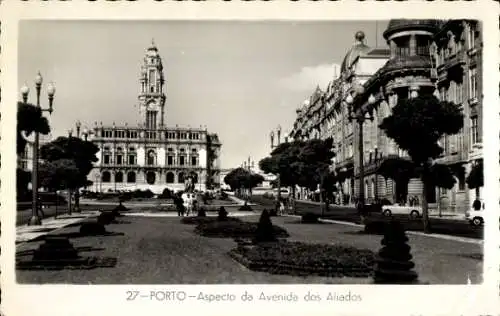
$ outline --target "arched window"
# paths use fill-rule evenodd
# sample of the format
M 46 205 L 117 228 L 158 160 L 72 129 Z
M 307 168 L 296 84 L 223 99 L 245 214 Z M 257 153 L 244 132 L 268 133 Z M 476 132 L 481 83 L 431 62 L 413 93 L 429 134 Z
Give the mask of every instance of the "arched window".
M 127 181 L 128 183 L 132 183 L 136 182 L 136 176 L 135 172 L 131 171 L 132 172 L 128 172 L 127 177 Z
M 111 178 L 111 175 L 109 171 L 104 171 L 101 176 L 102 180 L 102 182 L 110 182 Z
M 151 171 L 146 174 L 146 179 L 147 183 L 151 185 L 155 183 L 156 177 L 156 176 L 155 172 L 151 172 Z
M 166 182 L 169 183 L 174 183 L 174 179 L 175 179 L 174 173 L 170 172 L 168 172 L 166 176 Z
M 147 160 L 147 164 L 150 165 L 154 165 L 155 163 L 155 152 L 152 150 L 151 149 L 148 153 Z
M 178 183 L 184 183 L 185 181 L 185 176 L 183 172 L 180 172 L 178 175 Z
M 123 173 L 121 172 L 116 172 L 115 175 L 115 182 L 119 183 L 123 182 Z
M 197 182 L 198 184 L 198 174 L 195 172 L 190 172 L 189 176 L 192 180 L 192 183 L 196 184 Z

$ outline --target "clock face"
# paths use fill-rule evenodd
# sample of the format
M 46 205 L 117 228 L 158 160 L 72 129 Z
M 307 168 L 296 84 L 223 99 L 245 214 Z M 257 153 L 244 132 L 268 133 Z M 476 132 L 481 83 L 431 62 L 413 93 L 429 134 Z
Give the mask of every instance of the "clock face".
M 154 102 L 149 102 L 147 106 L 147 109 L 150 110 L 154 110 L 156 107 L 156 103 Z

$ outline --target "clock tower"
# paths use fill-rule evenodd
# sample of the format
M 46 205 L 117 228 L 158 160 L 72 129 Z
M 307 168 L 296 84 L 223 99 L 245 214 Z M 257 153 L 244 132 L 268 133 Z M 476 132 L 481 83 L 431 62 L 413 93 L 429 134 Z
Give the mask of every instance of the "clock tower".
M 141 67 L 139 102 L 139 110 L 143 125 L 147 129 L 154 130 L 164 128 L 164 112 L 166 97 L 163 89 L 165 81 L 164 78 L 162 61 L 154 41 L 152 41 L 151 46 L 148 48 Z

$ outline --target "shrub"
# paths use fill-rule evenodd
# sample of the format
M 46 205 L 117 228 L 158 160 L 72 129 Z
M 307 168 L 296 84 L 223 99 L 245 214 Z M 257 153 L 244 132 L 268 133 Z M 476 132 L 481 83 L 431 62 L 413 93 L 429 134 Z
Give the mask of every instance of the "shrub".
M 220 221 L 224 221 L 227 220 L 228 216 L 228 213 L 223 206 L 221 206 L 218 212 L 218 217 L 216 218 Z
M 215 221 L 203 223 L 198 225 L 195 229 L 195 233 L 208 237 L 236 238 L 246 238 L 253 239 L 255 236 L 258 227 L 257 223 L 253 223 L 236 220 L 227 220 L 225 221 Z M 280 227 L 272 225 L 276 238 L 284 237 L 288 237 L 289 236 L 286 230 Z
M 255 234 L 253 241 L 256 243 L 263 242 L 273 242 L 277 240 L 273 226 L 268 211 L 264 209 L 260 217 Z
M 119 201 L 122 202 L 131 200 L 133 196 L 132 192 L 124 192 L 120 193 L 119 197 Z
M 160 199 L 172 199 L 174 196 L 174 192 L 171 190 L 167 188 L 166 187 L 158 197 Z
M 264 243 L 258 244 L 252 247 L 238 247 L 230 251 L 230 255 L 235 259 L 252 270 L 257 271 L 263 271 L 276 274 L 305 275 L 316 275 L 332 277 L 367 277 L 372 273 L 374 262 L 374 252 L 364 249 L 358 249 L 350 246 L 338 245 L 314 244 L 299 242 L 292 242 L 282 241 L 273 243 Z
M 122 216 L 121 213 L 122 212 L 127 212 L 129 209 L 123 205 L 121 201 L 120 201 L 118 206 L 113 209 L 112 212 L 115 217 Z
M 181 223 L 185 224 L 196 225 L 211 223 L 218 222 L 218 221 L 217 217 L 210 217 L 206 216 L 204 217 L 194 216 L 191 216 L 187 217 L 182 217 L 181 222 Z M 226 221 L 241 222 L 240 218 L 228 217 Z
M 274 208 L 269 210 L 269 215 L 273 217 L 277 216 L 277 210 Z
M 98 222 L 85 222 L 87 223 L 83 223 L 80 227 L 80 234 L 84 235 L 85 236 L 90 236 L 101 235 L 106 233 L 105 227 L 102 223 Z
M 206 217 L 206 212 L 204 207 L 200 207 L 198 210 L 197 216 L 200 217 Z
M 311 213 L 306 213 L 302 215 L 301 220 L 302 223 L 318 223 L 319 217 L 318 215 Z
M 102 224 L 104 225 L 108 225 L 111 223 L 115 220 L 115 216 L 112 212 L 108 211 L 101 211 L 97 219 L 97 222 Z
M 410 254 L 411 247 L 407 244 L 408 238 L 405 233 L 403 226 L 398 221 L 391 221 L 387 226 L 381 243 L 383 246 L 378 254 L 374 271 L 374 281 L 378 284 L 408 284 L 415 283 L 418 277 L 417 273 L 411 269 L 416 265 L 410 260 L 414 257 Z
M 245 201 L 244 205 L 243 205 L 238 209 L 241 211 L 251 211 L 253 210 L 251 206 L 247 204 L 247 201 Z
M 386 228 L 386 221 L 379 219 L 380 220 L 365 219 L 365 223 L 364 232 L 370 234 L 382 234 L 385 232 Z

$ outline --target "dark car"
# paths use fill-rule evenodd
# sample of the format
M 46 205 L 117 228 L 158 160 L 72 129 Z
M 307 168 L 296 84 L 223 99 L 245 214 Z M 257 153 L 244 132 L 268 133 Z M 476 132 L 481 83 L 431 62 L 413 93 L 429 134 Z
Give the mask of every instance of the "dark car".
M 39 194 L 38 194 L 43 206 L 52 205 L 62 205 L 67 204 L 67 200 L 64 196 L 51 192 L 39 192 Z

